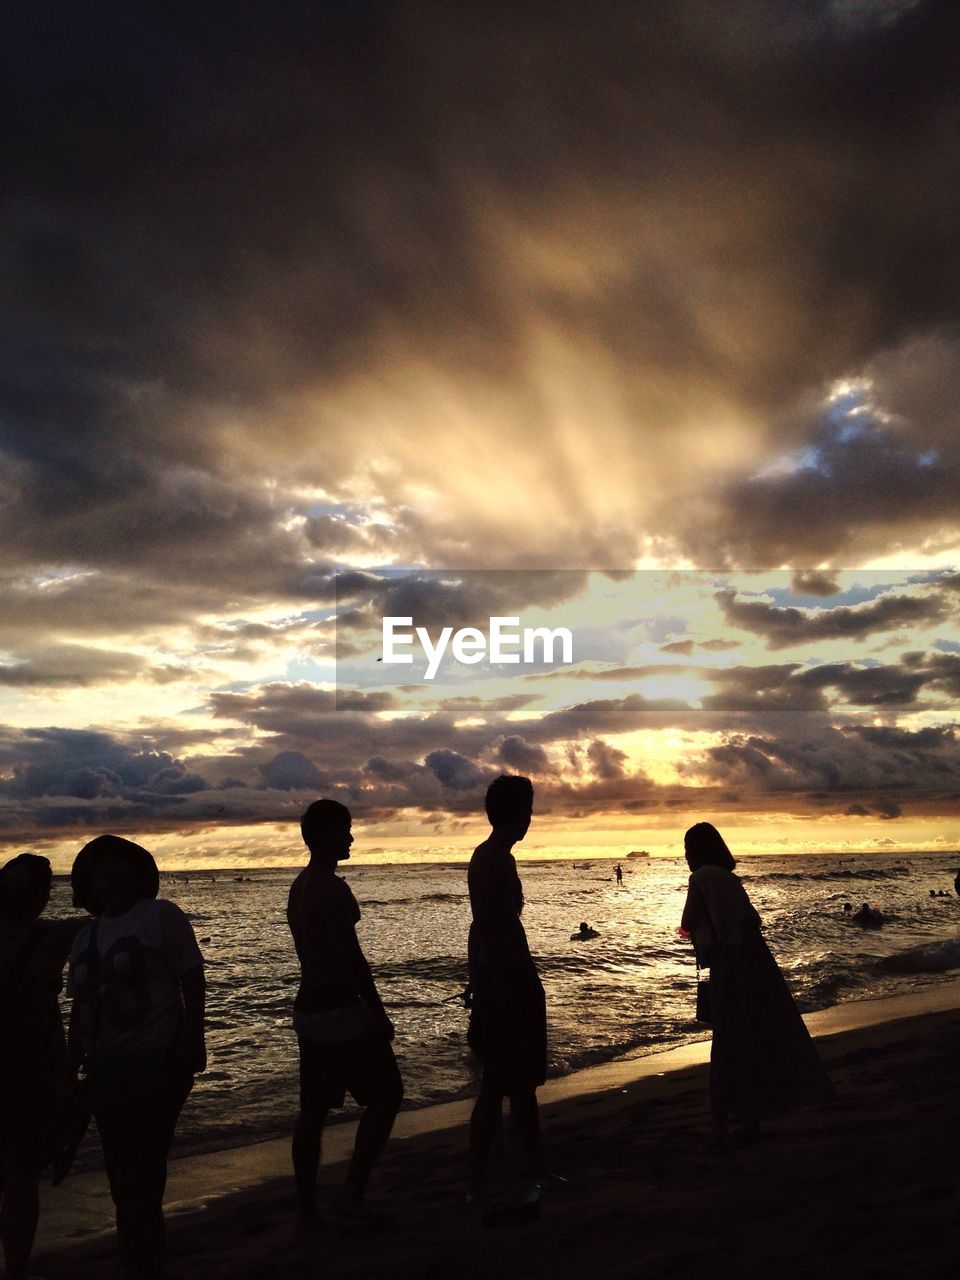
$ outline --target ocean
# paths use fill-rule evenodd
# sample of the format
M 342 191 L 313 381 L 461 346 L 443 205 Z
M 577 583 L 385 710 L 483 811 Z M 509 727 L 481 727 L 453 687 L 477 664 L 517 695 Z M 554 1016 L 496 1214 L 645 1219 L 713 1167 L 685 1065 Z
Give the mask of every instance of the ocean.
M 695 970 L 691 949 L 676 935 L 688 876 L 682 859 L 624 858 L 624 886 L 616 886 L 612 861 L 526 861 L 521 850 L 518 860 L 526 901 L 523 921 L 547 991 L 549 1027 L 549 1073 L 558 1076 L 609 1059 L 643 1055 L 709 1034 L 694 1021 Z M 955 977 L 960 964 L 960 900 L 952 888 L 959 855 L 744 857 L 737 871 L 762 918 L 766 937 L 803 1011 L 892 994 Z M 297 1106 L 297 1050 L 289 1016 L 299 973 L 284 914 L 288 888 L 297 869 L 244 870 L 164 874 L 160 894 L 178 903 L 191 919 L 207 962 L 209 1070 L 199 1078 L 178 1129 L 177 1152 L 210 1150 L 290 1133 Z M 467 1014 L 453 998 L 465 983 L 469 912 L 465 864 L 368 865 L 359 857 L 341 868 L 362 908 L 359 936 L 397 1031 L 395 1047 L 405 1082 L 407 1108 L 465 1096 L 475 1090 L 478 1074 L 465 1041 Z M 883 928 L 866 931 L 844 917 L 843 903 L 876 905 L 884 915 Z M 50 910 L 53 915 L 70 914 L 69 883 L 57 876 Z M 569 937 L 584 919 L 600 936 L 577 943 Z M 94 1143 L 81 1152 L 82 1166 L 96 1159 Z M 948 897 L 930 897 L 930 889 L 947 891 Z

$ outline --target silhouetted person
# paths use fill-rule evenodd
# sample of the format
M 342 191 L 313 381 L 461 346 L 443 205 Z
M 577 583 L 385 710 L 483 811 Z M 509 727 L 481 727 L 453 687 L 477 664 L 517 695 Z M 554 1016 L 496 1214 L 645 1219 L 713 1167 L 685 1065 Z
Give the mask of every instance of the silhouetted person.
M 0 1235 L 8 1280 L 18 1280 L 29 1275 L 29 1262 L 38 1219 L 38 1187 L 41 1170 L 50 1158 L 55 1121 L 66 1091 L 66 1046 L 59 1004 L 63 970 L 72 941 L 85 919 L 50 921 L 40 919 L 49 899 L 52 874 L 47 858 L 23 852 L 0 867 Z
M 92 1111 L 100 1136 L 115 1212 L 122 1273 L 127 1277 L 157 1277 L 163 1270 L 165 1236 L 163 1206 L 168 1156 L 178 1117 L 197 1073 L 205 1069 L 204 1013 L 205 985 L 202 955 L 187 917 L 173 902 L 157 898 L 160 878 L 152 855 L 138 844 L 114 835 L 101 835 L 82 847 L 71 870 L 75 903 L 96 916 L 77 936 L 70 958 L 70 990 L 74 997 L 70 1029 L 70 1053 L 75 1065 L 85 1059 Z
M 623 884 L 623 873 L 622 868 L 618 862 L 615 868 L 615 872 L 616 882 L 618 886 Z
M 755 1135 L 761 1118 L 796 1107 L 829 1100 L 835 1095 L 816 1050 L 779 969 L 761 933 L 760 919 L 734 870 L 735 861 L 717 829 L 703 821 L 690 828 L 685 835 L 685 853 L 691 873 L 681 927 L 691 935 L 699 965 L 710 968 L 710 1017 L 712 1029 L 710 1088 L 715 1144 L 726 1145 L 729 1117 L 741 1120 L 746 1137 Z
M 954 887 L 956 892 L 960 897 L 960 868 L 958 868 L 956 876 L 954 882 Z
M 352 842 L 350 810 L 335 800 L 321 799 L 310 805 L 301 819 L 301 832 L 310 856 L 308 865 L 295 879 L 288 898 L 287 918 L 301 966 L 301 983 L 294 1005 L 294 1026 L 298 1035 L 300 1067 L 300 1108 L 292 1146 L 300 1231 L 320 1223 L 315 1197 L 323 1127 L 330 1109 L 343 1106 L 346 1091 L 365 1109 L 357 1130 L 354 1151 L 345 1182 L 331 1209 L 338 1222 L 374 1229 L 389 1225 L 389 1217 L 370 1208 L 365 1201 L 366 1184 L 391 1132 L 403 1095 L 403 1085 L 391 1044 L 395 1034 L 356 934 L 361 912 L 347 883 L 336 875 L 337 863 L 349 859 Z
M 483 1063 L 481 1087 L 471 1118 L 471 1159 L 469 1195 L 474 1202 L 484 1197 L 487 1164 L 501 1115 L 503 1097 L 509 1097 L 512 1128 L 524 1161 L 527 1182 L 518 1204 L 493 1206 L 484 1217 L 486 1225 L 514 1225 L 537 1217 L 543 1174 L 536 1088 L 544 1082 L 546 1069 L 546 1017 L 544 992 L 520 919 L 523 907 L 522 889 L 512 848 L 525 837 L 532 817 L 533 787 L 527 777 L 501 776 L 488 787 L 485 809 L 493 831 L 475 851 L 469 866 L 468 883 L 473 919 L 469 931 L 468 956 L 473 1001 L 468 1041 Z
M 878 928 L 882 926 L 883 922 L 883 914 L 878 910 L 870 907 L 868 903 L 864 902 L 856 913 L 852 917 L 855 922 L 866 928 Z
M 585 941 L 594 939 L 599 936 L 599 932 L 591 928 L 587 922 L 584 921 L 580 923 L 578 932 L 571 935 L 571 941 Z

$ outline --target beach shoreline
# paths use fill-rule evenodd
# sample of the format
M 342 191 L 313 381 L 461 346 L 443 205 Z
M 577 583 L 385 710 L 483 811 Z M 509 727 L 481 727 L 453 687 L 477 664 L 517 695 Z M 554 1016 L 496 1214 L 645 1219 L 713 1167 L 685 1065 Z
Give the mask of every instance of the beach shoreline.
M 287 1139 L 276 1139 L 171 1161 L 167 1201 L 174 1276 L 310 1275 L 310 1261 L 292 1235 L 292 1193 Z M 706 1093 L 708 1039 L 639 1058 L 617 1060 L 549 1081 L 541 1091 L 545 1135 L 557 1172 L 568 1174 L 574 1151 L 592 1142 L 595 1157 L 608 1164 L 624 1141 L 622 1119 L 654 1109 L 662 1123 L 661 1147 L 675 1135 L 687 1159 L 703 1160 L 708 1123 Z M 960 1045 L 960 980 L 883 1001 L 847 1002 L 807 1017 L 829 1068 L 847 1075 L 862 1056 L 888 1059 L 892 1086 L 901 1075 L 906 1045 L 922 1063 L 925 1044 L 953 1027 L 952 1046 Z M 419 1183 L 415 1211 L 428 1214 L 431 1184 L 444 1218 L 462 1216 L 462 1189 L 470 1099 L 402 1112 L 381 1172 L 375 1175 L 373 1192 L 389 1201 L 410 1199 L 409 1182 Z M 113 1251 L 112 1210 L 102 1170 L 75 1176 L 57 1191 L 45 1187 L 35 1270 L 42 1275 L 84 1278 L 102 1273 Z M 330 1126 L 325 1145 L 322 1185 L 334 1185 L 352 1144 L 355 1121 Z M 573 1212 L 575 1201 L 584 1201 L 578 1211 L 589 1214 L 598 1189 L 591 1179 L 585 1191 L 575 1179 L 568 1188 L 548 1194 L 544 1215 Z M 840 1103 L 805 1114 L 815 1132 L 824 1129 L 824 1119 L 850 1114 L 852 1092 L 842 1086 Z M 265 1255 L 260 1248 L 237 1255 L 233 1227 L 245 1231 L 261 1219 L 257 1234 L 273 1241 Z M 325 1274 L 362 1275 L 349 1268 L 376 1243 L 365 1240 L 353 1261 L 336 1251 L 345 1270 L 327 1270 Z M 805 1134 L 803 1114 L 774 1121 L 774 1128 Z M 485 1250 L 499 1233 L 479 1230 L 476 1244 Z M 411 1256 L 433 1248 L 428 1231 Z M 650 1164 L 650 1152 L 638 1153 L 637 1168 Z M 614 1183 L 623 1192 L 623 1168 Z M 635 1134 L 625 1145 L 643 1141 Z

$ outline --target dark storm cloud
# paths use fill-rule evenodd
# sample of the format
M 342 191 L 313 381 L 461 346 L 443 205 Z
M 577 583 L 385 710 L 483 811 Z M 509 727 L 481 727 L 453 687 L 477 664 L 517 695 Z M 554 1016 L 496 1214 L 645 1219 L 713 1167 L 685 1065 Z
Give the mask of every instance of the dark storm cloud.
M 949 612 L 946 602 L 934 594 L 925 597 L 889 595 L 863 605 L 813 610 L 779 606 L 760 600 L 744 600 L 732 589 L 716 592 L 716 599 L 728 623 L 741 629 L 763 636 L 771 648 L 782 648 L 798 644 L 833 639 L 862 640 L 871 635 L 907 626 L 927 625 L 942 620 Z
M 541 745 L 529 742 L 520 735 L 513 734 L 504 738 L 499 746 L 499 758 L 505 766 L 521 774 L 546 774 L 555 772 L 556 768 Z
M 707 518 L 698 510 L 699 529 L 684 536 L 696 554 L 708 554 L 711 546 L 722 561 L 744 564 L 776 564 L 787 561 L 849 558 L 852 563 L 891 544 L 899 537 L 921 542 L 930 530 L 943 529 L 949 546 L 960 519 L 960 461 L 954 441 L 936 450 L 902 437 L 902 430 L 856 418 L 850 422 L 814 423 L 802 443 L 801 460 L 785 472 L 740 478 L 718 492 L 715 508 Z M 838 589 L 825 574 L 795 579 L 795 589 L 831 596 Z
M 626 753 L 614 747 L 600 739 L 594 739 L 589 745 L 587 754 L 594 772 L 601 780 L 611 780 L 623 777 L 626 771 L 625 766 L 627 759 Z
M 842 702 L 854 707 L 907 705 L 915 702 L 919 693 L 927 686 L 937 687 L 939 682 L 932 673 L 891 665 L 859 667 L 851 663 L 824 663 L 811 667 L 789 664 L 729 668 L 707 673 L 716 691 L 702 699 L 703 710 L 711 712 L 751 712 L 760 717 L 767 713 L 782 711 L 808 712 L 838 710 Z
M 148 667 L 147 661 L 139 655 L 88 648 L 78 645 L 60 645 L 32 651 L 29 656 L 14 662 L 0 662 L 0 685 L 11 687 L 76 688 L 104 683 L 129 680 L 143 674 Z M 164 672 L 158 667 L 153 675 L 163 680 Z
M 311 557 L 379 545 L 451 563 L 503 561 L 504 549 L 473 511 L 443 505 L 446 451 L 431 449 L 431 421 L 421 416 L 415 452 L 358 414 L 348 435 L 321 396 L 363 383 L 381 389 L 412 360 L 455 386 L 469 367 L 472 385 L 498 387 L 506 410 L 502 436 L 491 422 L 483 464 L 490 477 L 506 441 L 539 463 L 539 492 L 560 496 L 559 514 L 530 555 L 565 549 L 568 562 L 623 563 L 640 529 L 619 516 L 605 529 L 581 502 L 581 471 L 525 358 L 531 321 L 602 357 L 622 427 L 596 438 L 634 493 L 686 483 L 693 459 L 681 449 L 690 415 L 712 401 L 779 426 L 799 395 L 955 320 L 957 190 L 951 134 L 955 5 L 931 0 L 887 23 L 838 21 L 835 5 L 687 0 L 630 5 L 235 4 L 227 22 L 215 6 L 35 5 L 22 0 L 5 8 L 3 231 L 9 268 L 2 365 L 5 494 L 0 536 L 8 564 L 143 566 L 154 579 L 277 597 L 309 590 Z M 762 489 L 730 492 L 726 509 L 743 521 L 742 553 L 844 546 L 845 525 L 833 502 L 800 484 L 776 492 L 785 519 L 774 529 Z M 348 518 L 310 514 L 309 504 L 266 481 L 305 479 L 335 494 L 374 466 L 398 527 L 378 533 Z M 891 452 L 862 490 L 891 524 L 918 511 L 927 483 L 887 484 Z M 441 497 L 431 518 L 407 508 L 406 480 L 421 478 Z M 888 357 L 885 386 L 893 397 L 907 375 Z M 952 463 L 933 492 L 945 515 Z M 907 408 L 921 416 L 930 406 L 911 391 Z M 800 520 L 807 497 L 824 520 Z M 306 414 L 297 397 L 321 395 Z
M 266 787 L 282 791 L 299 790 L 316 790 L 325 785 L 325 779 L 313 763 L 302 752 L 290 751 L 281 751 L 271 759 L 259 765 L 259 769 Z
M 839 584 L 828 574 L 815 571 L 797 571 L 792 576 L 792 588 L 795 594 L 802 594 L 827 597 L 837 594 L 840 590 Z
M 458 753 L 447 749 L 439 749 L 427 754 L 424 764 L 445 787 L 457 791 L 474 791 L 486 781 L 490 781 L 476 765 L 473 761 Z
M 877 802 L 875 808 L 880 818 L 890 820 L 898 818 L 902 816 L 902 807 L 893 800 L 882 800 Z
M 204 656 L 254 663 L 276 644 L 330 644 L 329 628 L 241 621 L 263 604 L 293 612 L 355 590 L 339 630 L 353 639 L 386 611 L 449 623 L 571 598 L 577 578 L 545 575 L 534 600 L 520 577 L 491 590 L 391 582 L 372 571 L 334 582 L 343 562 L 487 566 L 627 564 L 647 546 L 700 563 L 829 563 L 903 546 L 949 544 L 960 521 L 956 373 L 958 195 L 953 0 L 902 6 L 783 0 L 656 0 L 648 5 L 375 3 L 179 6 L 11 1 L 2 14 L 4 300 L 0 309 L 0 641 L 9 657 L 0 680 L 22 689 L 177 677 L 175 662 L 142 665 L 123 645 L 164 653 L 163 627 L 194 631 L 193 678 L 205 679 Z M 147 743 L 12 736 L 4 803 L 47 824 L 107 816 L 261 819 L 292 812 L 301 782 L 330 777 L 352 804 L 466 811 L 476 791 L 444 784 L 502 767 L 503 744 L 522 733 L 528 760 L 573 740 L 578 761 L 605 734 L 660 724 L 702 726 L 685 702 L 632 697 L 577 704 L 519 729 L 504 704 L 379 720 L 376 711 L 405 709 L 407 693 L 329 695 L 305 685 L 213 695 L 209 740 L 160 725 Z M 828 676 L 788 669 L 764 682 L 717 678 L 710 715 L 767 742 L 760 702 L 816 721 L 837 697 L 854 706 L 910 706 L 924 689 L 949 698 L 960 685 L 948 655 L 877 671 L 836 663 Z M 860 635 L 934 618 L 886 603 L 810 614 L 732 600 L 730 620 L 780 643 Z M 558 804 L 653 803 L 608 776 L 556 794 Z M 832 380 L 863 375 L 871 388 L 824 407 Z M 901 749 L 863 740 L 873 765 Z M 823 595 L 830 582 L 811 575 L 797 587 Z M 615 772 L 617 757 L 597 748 L 597 768 Z
M 147 817 L 154 820 L 164 815 L 197 816 L 206 803 L 200 796 L 208 790 L 208 782 L 170 754 L 141 743 L 128 743 L 102 732 L 53 729 L 5 730 L 0 735 L 0 766 L 6 774 L 0 780 L 0 827 L 27 831 L 34 822 L 42 826 L 104 823 L 111 819 Z
M 337 618 L 338 644 L 342 635 L 368 630 L 379 647 L 383 617 L 411 617 L 414 625 L 436 630 L 446 626 L 457 628 L 477 624 L 485 630 L 492 616 L 517 616 L 521 608 L 550 607 L 570 600 L 585 591 L 589 580 L 585 571 L 540 569 L 511 571 L 410 571 L 399 574 L 345 572 L 334 575 L 324 597 L 332 590 L 338 607 Z
M 788 722 L 779 734 L 732 735 L 721 745 L 707 749 L 702 765 L 704 774 L 715 782 L 729 784 L 746 783 L 756 790 L 773 793 L 828 793 L 859 792 L 859 802 L 893 817 L 898 796 L 947 797 L 960 781 L 960 743 L 953 728 L 914 730 L 855 725 L 841 730 L 823 723 L 815 734 L 806 725 L 800 732 L 792 731 Z

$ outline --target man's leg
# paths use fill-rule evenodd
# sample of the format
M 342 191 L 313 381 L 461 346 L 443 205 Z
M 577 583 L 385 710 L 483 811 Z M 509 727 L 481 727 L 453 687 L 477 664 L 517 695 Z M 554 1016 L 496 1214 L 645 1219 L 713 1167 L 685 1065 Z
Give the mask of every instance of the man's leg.
M 292 1152 L 298 1213 L 298 1230 L 306 1230 L 318 1221 L 316 1198 L 318 1173 L 322 1146 L 322 1133 L 328 1111 L 325 1105 L 315 1105 L 301 1096 L 301 1106 L 294 1130 L 292 1144 Z
M 366 1076 L 365 1087 L 361 1087 L 366 1108 L 358 1126 L 353 1156 L 344 1185 L 337 1199 L 337 1209 L 350 1211 L 363 1205 L 368 1179 L 382 1152 L 391 1132 L 403 1098 L 403 1084 L 390 1043 L 375 1041 L 370 1047 L 371 1059 L 364 1072 Z

